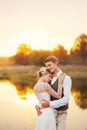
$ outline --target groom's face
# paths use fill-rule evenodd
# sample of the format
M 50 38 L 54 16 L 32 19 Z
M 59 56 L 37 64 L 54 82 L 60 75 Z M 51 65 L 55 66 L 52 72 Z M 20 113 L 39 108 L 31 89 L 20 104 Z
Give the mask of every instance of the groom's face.
M 52 73 L 56 73 L 55 72 L 58 66 L 57 65 L 55 61 L 55 63 L 51 61 L 49 61 L 45 63 L 45 65 L 47 69 L 48 70 Z

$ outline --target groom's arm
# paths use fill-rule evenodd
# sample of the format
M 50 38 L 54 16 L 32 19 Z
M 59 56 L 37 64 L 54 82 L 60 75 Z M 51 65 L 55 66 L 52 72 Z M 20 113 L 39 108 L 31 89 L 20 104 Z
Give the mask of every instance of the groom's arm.
M 65 105 L 69 102 L 70 94 L 72 82 L 71 78 L 68 76 L 66 76 L 63 82 L 63 86 L 64 92 L 63 91 L 64 96 L 60 99 L 58 100 L 50 101 L 50 102 L 46 100 L 43 101 L 42 106 L 43 108 L 50 107 L 54 108 L 58 108 Z

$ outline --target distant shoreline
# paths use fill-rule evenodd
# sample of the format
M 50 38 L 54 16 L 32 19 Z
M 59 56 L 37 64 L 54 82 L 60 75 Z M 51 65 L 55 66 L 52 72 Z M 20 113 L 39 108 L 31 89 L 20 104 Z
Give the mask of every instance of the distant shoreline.
M 40 67 L 41 66 L 27 66 L 20 65 L 16 66 L 2 66 L 4 67 L 0 66 L 0 80 L 2 76 L 2 78 L 5 78 L 6 76 L 9 77 L 11 78 L 9 79 L 16 79 L 14 78 L 18 76 L 16 75 L 19 75 L 19 79 L 21 75 L 26 76 L 26 75 L 31 76 L 36 76 L 37 74 L 37 72 Z M 60 68 L 66 73 L 72 77 L 70 78 L 87 78 L 87 66 L 83 65 L 60 65 Z

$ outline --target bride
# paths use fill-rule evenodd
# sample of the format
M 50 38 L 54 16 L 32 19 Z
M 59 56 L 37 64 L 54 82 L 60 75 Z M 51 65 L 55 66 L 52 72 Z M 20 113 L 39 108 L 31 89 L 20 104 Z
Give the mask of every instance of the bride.
M 57 98 L 61 98 L 62 94 L 62 86 L 60 87 L 59 85 L 58 90 L 57 92 L 53 90 L 49 84 L 49 83 L 53 76 L 50 72 L 46 70 L 46 67 L 42 67 L 39 71 L 38 74 L 39 72 L 39 78 L 37 82 L 34 87 L 34 91 L 36 96 L 38 100 L 38 103 L 40 104 L 38 104 L 41 108 L 41 113 L 38 113 L 36 119 L 36 123 L 35 130 L 56 130 L 56 121 L 53 108 L 42 108 L 41 104 L 43 101 L 43 99 L 50 100 L 50 95 L 51 95 Z M 61 74 L 63 75 L 59 77 L 61 78 L 58 78 L 58 80 L 60 80 L 62 82 L 65 76 L 65 74 Z

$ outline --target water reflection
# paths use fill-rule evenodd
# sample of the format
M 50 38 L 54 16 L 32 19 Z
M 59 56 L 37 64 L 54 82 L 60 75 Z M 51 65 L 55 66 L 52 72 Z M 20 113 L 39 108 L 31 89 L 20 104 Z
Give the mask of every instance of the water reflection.
M 15 84 L 14 84 L 10 81 L 6 80 L 4 81 L 0 81 L 0 99 L 2 100 L 6 99 L 4 100 L 10 100 L 15 101 L 20 103 L 24 103 L 27 104 L 25 103 L 32 104 L 30 103 L 33 99 L 33 104 L 35 100 L 35 104 L 37 101 L 37 100 L 34 94 L 34 91 L 32 87 L 28 86 L 25 84 L 20 83 L 19 85 L 19 83 Z
M 71 93 L 74 98 L 76 105 L 80 107 L 82 109 L 86 109 L 87 107 L 87 79 L 85 78 L 83 79 L 73 79 L 73 82 L 72 89 Z
M 12 82 L 8 81 L 0 81 L 0 118 L 0 130 L 34 130 L 36 117 L 35 104 L 37 104 L 37 100 L 33 92 L 33 88 L 22 84 L 22 86 L 21 88 L 21 84 L 13 84 Z M 87 93 L 86 80 L 84 82 L 84 87 L 80 84 L 82 83 L 77 83 L 77 80 L 74 80 L 71 94 L 69 110 L 68 111 L 68 115 L 66 129 L 69 130 L 86 130 L 87 126 L 86 120 L 87 116 L 87 96 L 86 97 Z M 79 107 L 82 108 L 84 108 L 84 112 L 83 109 L 79 109 Z M 82 80 L 78 81 L 80 82 Z M 78 117 L 79 114 L 79 119 Z M 78 119 L 78 123 L 77 121 Z
M 34 93 L 31 93 L 31 90 L 30 93 L 26 93 L 27 100 L 23 100 L 23 99 L 18 97 L 20 97 L 20 93 L 18 96 L 18 91 L 12 83 L 8 81 L 3 81 L 1 82 L 0 83 L 0 105 L 1 103 L 0 108 L 0 130 L 33 130 L 34 128 L 35 117 L 36 115 L 35 107 L 34 107 L 37 102 L 36 98 L 35 97 Z
M 3 95 L 4 88 L 5 90 L 8 86 L 8 91 L 6 91 L 6 95 L 8 92 L 8 95 L 7 100 L 9 97 L 9 100 L 11 96 L 12 100 L 16 95 L 17 99 L 21 99 L 26 101 L 23 102 L 25 102 L 28 100 L 26 99 L 31 100 L 32 96 L 33 94 L 34 96 L 33 87 L 34 86 L 29 86 L 28 84 L 24 83 L 14 83 L 10 81 L 4 81 L 3 80 L 1 85 L 3 86 L 3 90 L 2 88 L 1 91 L 1 95 L 0 96 L 2 97 L 3 97 L 3 99 L 6 97 L 4 96 L 5 97 L 1 96 L 2 95 Z M 86 109 L 87 107 L 87 81 L 86 83 L 87 79 L 86 78 L 82 79 L 78 79 L 74 78 L 72 83 L 74 84 L 72 84 L 71 95 L 72 95 L 77 106 L 78 106 L 82 109 Z M 10 94 L 14 92 L 12 91 L 16 92 L 15 96 L 13 93 L 12 95 Z M 4 85 L 3 85 L 3 81 L 4 83 Z M 9 91 L 10 88 L 10 93 Z
M 15 87 L 17 91 L 17 93 L 21 99 L 27 100 L 28 96 L 28 95 L 32 95 L 33 93 L 33 87 L 29 86 L 27 85 L 29 84 L 23 83 L 14 83 Z
M 77 78 L 73 79 L 73 81 L 71 93 L 74 98 L 76 105 L 80 107 L 82 109 L 86 109 L 87 107 L 87 84 L 86 80 L 87 80 L 86 78 L 82 79 L 75 79 Z M 25 99 L 29 98 L 27 97 L 33 93 L 33 86 L 29 86 L 28 84 L 22 83 L 14 83 L 15 87 L 17 91 L 17 93 L 21 99 L 27 100 Z
M 12 101 L 16 99 L 17 97 L 18 99 L 18 97 L 15 86 L 10 82 L 8 81 L 1 81 L 0 84 L 0 100 L 12 100 Z

